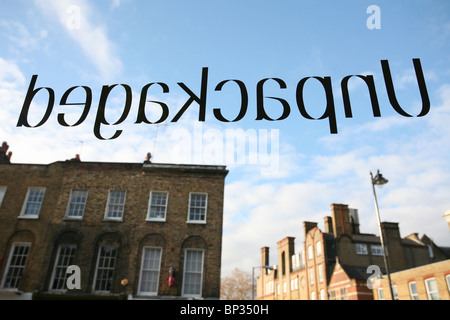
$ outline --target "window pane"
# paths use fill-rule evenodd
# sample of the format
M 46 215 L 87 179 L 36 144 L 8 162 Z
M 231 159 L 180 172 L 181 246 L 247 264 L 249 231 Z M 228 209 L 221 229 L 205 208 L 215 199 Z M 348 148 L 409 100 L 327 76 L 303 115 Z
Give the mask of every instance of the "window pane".
M 159 281 L 160 267 L 161 259 L 161 255 L 162 249 L 158 248 L 144 248 L 143 252 L 142 261 L 141 275 L 140 282 L 140 292 L 150 294 L 157 294 Z
M 418 294 L 417 291 L 416 283 L 414 282 L 410 282 L 409 284 L 409 288 L 410 292 L 411 300 L 419 300 Z
M 349 299 L 347 297 L 347 288 L 342 288 L 341 290 L 340 288 L 341 300 L 345 300 Z
M 203 251 L 197 250 L 186 250 L 183 283 L 183 294 L 191 296 L 201 296 L 201 286 L 203 271 Z
M 5 186 L 0 186 L 0 207 L 1 207 L 5 193 L 6 193 L 7 187 Z
M 206 203 L 207 195 L 205 194 L 201 194 L 191 193 L 190 197 L 189 218 L 190 221 L 205 221 L 206 217 Z
M 72 190 L 70 198 L 69 206 L 67 216 L 70 217 L 82 217 L 83 215 L 87 199 L 87 190 Z
M 322 254 L 322 248 L 321 241 L 317 241 L 319 242 L 316 242 L 316 255 L 319 256 Z
M 314 285 L 315 281 L 314 269 L 312 268 L 309 269 L 310 277 L 310 285 Z
M 64 290 L 66 287 L 66 281 L 68 276 L 69 276 L 66 272 L 68 266 L 72 265 L 74 260 L 76 249 L 76 245 L 61 245 L 58 250 L 57 258 L 55 262 L 53 277 L 51 288 L 53 290 Z
M 378 290 L 378 294 L 379 300 L 384 300 L 384 292 L 383 288 L 379 288 Z
M 99 291 L 110 291 L 116 259 L 117 252 L 117 248 L 113 247 L 101 247 L 99 251 L 95 284 L 94 290 Z
M 366 255 L 368 253 L 367 250 L 367 245 L 365 244 L 356 244 L 356 252 L 357 254 Z
M 392 290 L 394 297 L 393 296 L 394 300 L 398 300 L 398 295 L 397 286 L 395 285 L 392 286 Z
M 168 194 L 165 192 L 151 192 L 151 197 L 148 218 L 159 219 L 164 219 L 165 217 L 167 204 L 167 200 Z
M 14 288 L 18 288 L 21 280 L 30 248 L 30 244 L 13 244 L 12 250 L 10 254 L 10 259 L 3 285 L 3 288 L 8 288 L 12 289 Z
M 382 256 L 383 255 L 383 251 L 381 246 L 379 245 L 372 245 L 371 247 L 371 251 L 372 255 Z
M 112 190 L 109 193 L 106 218 L 115 218 L 119 219 L 123 217 L 124 206 L 125 204 L 125 199 L 126 191 L 122 191 Z
M 435 279 L 433 278 L 425 280 L 426 287 L 428 298 L 431 300 L 440 300 L 440 297 Z
M 23 213 L 24 216 L 38 216 L 43 199 L 45 191 L 45 188 L 29 188 L 27 197 L 24 210 Z

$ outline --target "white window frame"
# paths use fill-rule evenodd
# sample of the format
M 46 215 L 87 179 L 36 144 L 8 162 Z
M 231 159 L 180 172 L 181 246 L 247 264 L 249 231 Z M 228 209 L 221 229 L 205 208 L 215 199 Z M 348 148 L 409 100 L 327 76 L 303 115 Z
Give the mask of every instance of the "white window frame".
M 151 191 L 150 193 L 148 207 L 146 220 L 149 221 L 157 221 L 164 222 L 166 221 L 169 192 L 165 191 Z M 166 198 L 165 199 L 165 204 L 163 205 L 159 204 L 155 205 L 159 207 L 164 207 L 164 213 L 163 217 L 152 217 L 150 216 L 152 208 L 152 204 L 153 196 L 157 194 L 165 194 Z
M 336 300 L 336 290 L 329 290 L 328 292 L 329 300 Z
M 348 300 L 348 296 L 347 289 L 346 287 L 340 289 L 340 294 L 341 300 Z
M 433 276 L 432 278 L 425 279 L 425 284 L 428 300 L 436 300 L 440 300 L 440 296 L 439 291 L 436 280 Z M 430 287 L 430 283 L 433 281 L 436 287 L 436 291 L 432 291 Z M 437 296 L 437 299 L 435 299 L 436 297 L 432 296 L 434 295 L 438 295 Z
M 415 281 L 412 281 L 408 283 L 409 291 L 411 299 L 412 300 L 419 300 L 419 296 L 417 290 L 417 286 Z M 414 285 L 414 290 L 413 288 Z
M 274 291 L 273 281 L 271 280 L 272 281 L 268 281 L 266 284 L 266 294 L 270 294 L 275 292 Z
M 77 246 L 73 244 L 59 244 L 57 255 L 55 261 L 51 279 L 49 286 L 49 291 L 66 291 L 66 281 L 68 276 L 66 273 L 68 266 L 72 265 L 76 254 Z M 57 269 L 63 269 L 64 271 L 62 272 L 64 280 L 64 284 L 62 288 L 54 288 L 54 282 L 57 275 Z M 64 249 L 68 248 L 74 251 L 70 251 L 68 256 L 67 252 L 62 253 L 63 247 Z M 61 256 L 63 253 L 65 256 Z
M 26 264 L 31 248 L 31 243 L 27 242 L 16 242 L 11 245 L 10 253 L 8 259 L 7 265 L 6 265 L 1 285 L 1 289 L 12 290 L 17 290 L 20 284 Z M 5 287 L 7 278 L 8 278 L 8 274 L 11 268 L 15 268 L 20 269 L 20 276 L 14 278 L 19 278 L 13 281 L 16 282 L 14 286 L 9 286 Z M 22 247 L 27 248 L 27 252 L 20 264 L 15 264 L 17 263 L 12 264 L 13 257 L 15 256 L 15 251 L 16 247 Z M 13 259 L 17 260 L 17 256 Z
M 290 287 L 291 291 L 298 290 L 298 277 L 297 277 L 293 279 L 291 279 L 290 283 Z
M 384 291 L 384 289 L 383 288 L 379 288 L 377 289 L 378 293 L 378 300 L 385 300 Z
M 356 254 L 361 255 L 366 255 L 368 254 L 367 245 L 368 244 L 360 243 L 356 243 Z
M 163 249 L 161 247 L 149 246 L 145 246 L 142 251 L 141 264 L 140 272 L 138 289 L 138 293 L 142 295 L 155 296 L 158 294 L 159 286 L 159 282 L 161 267 L 162 257 L 162 253 Z M 143 276 L 144 272 L 149 272 L 155 274 L 156 274 L 156 290 L 154 291 L 143 291 L 142 284 Z M 157 265 L 157 268 L 154 268 L 144 269 L 145 263 L 145 259 L 144 261 L 146 249 L 147 250 L 157 250 L 159 254 Z
M 7 186 L 0 186 L 0 207 L 1 207 L 3 200 L 7 190 Z
M 108 198 L 105 210 L 104 220 L 117 221 L 123 221 L 124 211 L 125 211 L 125 207 L 127 192 L 128 191 L 124 190 L 111 189 L 108 193 Z M 113 199 L 111 196 L 112 192 L 119 192 L 124 194 L 123 201 L 123 203 L 111 203 L 111 199 L 112 201 Z M 120 216 L 114 217 L 110 216 L 110 206 L 117 206 L 121 207 L 120 214 Z
M 319 283 L 322 283 L 324 281 L 323 270 L 323 266 L 321 263 L 318 267 L 318 273 L 319 279 Z
M 323 289 L 321 289 L 320 292 L 320 300 L 326 300 L 325 294 L 325 290 Z
M 80 220 L 83 218 L 86 205 L 88 197 L 88 190 L 86 189 L 72 189 L 70 195 L 68 205 L 67 205 L 65 218 L 69 219 Z M 75 192 L 83 192 L 85 193 L 84 198 L 84 202 L 74 202 L 74 196 Z M 75 215 L 71 214 L 71 210 L 73 204 L 73 206 L 78 206 L 82 207 L 81 214 L 82 215 Z
M 446 280 L 447 288 L 450 293 L 450 274 L 448 274 L 445 276 Z
M 309 245 L 307 249 L 308 253 L 308 260 L 312 260 L 313 258 L 313 250 L 312 245 Z
M 310 268 L 309 269 L 309 282 L 311 286 L 315 284 L 315 272 L 313 267 L 312 267 Z
M 399 298 L 398 299 L 398 294 L 397 285 L 392 285 L 392 289 L 393 295 L 394 295 L 393 300 L 398 300 Z
M 322 245 L 320 240 L 316 242 L 316 256 L 321 256 L 322 254 Z
M 371 254 L 374 256 L 383 256 L 383 247 L 380 245 L 371 245 Z
M 19 217 L 25 219 L 37 219 L 39 216 L 40 210 L 42 206 L 42 204 L 44 200 L 46 188 L 44 187 L 29 187 L 22 208 L 21 212 Z M 39 201 L 30 201 L 30 195 L 32 191 L 37 191 L 41 193 L 42 191 L 41 200 Z M 33 214 L 26 213 L 29 204 L 34 204 L 38 205 L 37 213 Z
M 118 252 L 119 248 L 115 246 L 101 245 L 103 246 L 100 246 L 98 251 L 97 258 L 95 273 L 93 284 L 92 284 L 94 293 L 95 292 L 110 292 L 110 290 L 111 289 L 107 290 L 96 289 L 97 279 L 99 273 L 99 269 L 106 270 L 110 270 L 112 273 L 112 277 L 114 279 L 114 274 L 118 256 Z M 103 248 L 111 248 L 115 249 L 114 264 L 112 268 L 110 267 L 104 267 L 99 265 L 100 262 L 101 252 Z M 113 279 L 111 280 L 110 286 L 112 285 L 113 281 Z M 111 257 L 103 257 L 106 258 L 111 259 Z
M 204 265 L 205 254 L 205 250 L 201 249 L 197 249 L 189 248 L 184 250 L 184 260 L 183 275 L 182 292 L 182 296 L 185 297 L 201 297 L 203 288 Z M 187 272 L 192 273 L 200 273 L 200 286 L 199 293 L 185 293 L 186 288 Z M 201 261 L 200 272 L 196 271 L 187 271 L 187 260 L 188 252 L 190 252 L 193 251 L 201 252 Z
M 208 197 L 208 193 L 196 192 L 190 192 L 189 196 L 189 200 L 188 213 L 187 222 L 190 223 L 205 224 L 207 219 Z M 194 207 L 197 208 L 204 209 L 204 218 L 203 220 L 199 219 L 191 219 L 191 213 L 190 215 L 191 209 L 192 208 L 194 208 L 191 203 L 193 194 L 194 195 L 204 195 L 205 197 L 205 204 L 204 208 L 202 207 Z
M 434 258 L 434 254 L 432 246 L 429 244 L 427 245 L 428 251 L 428 253 L 430 258 Z

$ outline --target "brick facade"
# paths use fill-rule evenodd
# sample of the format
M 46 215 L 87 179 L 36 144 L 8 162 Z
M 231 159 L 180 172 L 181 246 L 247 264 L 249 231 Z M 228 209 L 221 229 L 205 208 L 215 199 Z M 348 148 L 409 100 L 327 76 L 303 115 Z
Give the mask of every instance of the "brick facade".
M 99 277 L 97 267 L 100 247 L 117 248 L 110 287 L 104 295 L 126 294 L 130 297 L 146 297 L 139 289 L 142 277 L 142 261 L 144 248 L 156 248 L 161 254 L 158 268 L 157 293 L 153 297 L 183 297 L 186 250 L 195 257 L 195 252 L 201 252 L 202 261 L 201 278 L 201 293 L 193 296 L 204 298 L 220 298 L 220 275 L 222 242 L 224 181 L 228 171 L 222 166 L 181 165 L 145 163 L 119 163 L 85 162 L 75 159 L 45 165 L 0 163 L 0 185 L 5 191 L 0 207 L 0 261 L 1 292 L 11 291 L 5 283 L 12 249 L 17 243 L 31 243 L 28 255 L 19 284 L 14 290 L 27 293 L 50 292 L 60 245 L 69 244 L 77 247 L 72 264 L 79 266 L 81 273 L 81 289 L 63 290 L 67 294 L 97 294 L 95 279 Z M 28 217 L 22 214 L 29 187 L 45 187 L 43 200 L 37 217 Z M 125 202 L 122 217 L 118 219 L 110 219 L 105 215 L 110 190 L 125 190 Z M 148 219 L 150 192 L 164 192 L 167 196 L 164 219 L 154 220 Z M 68 205 L 72 190 L 87 190 L 87 199 L 82 217 L 67 217 Z M 200 194 L 205 201 L 205 217 L 198 220 L 190 220 L 189 216 L 191 193 Z M 175 269 L 175 285 L 170 287 L 168 281 L 170 267 Z M 120 284 L 123 279 L 129 280 L 125 286 Z
M 361 233 L 357 211 L 342 204 L 331 204 L 332 215 L 325 217 L 325 230 L 321 231 L 315 222 L 304 221 L 303 225 L 304 241 L 300 252 L 295 251 L 293 237 L 286 237 L 278 243 L 278 260 L 274 271 L 262 268 L 257 281 L 257 299 L 276 300 L 373 300 L 373 292 L 367 282 L 374 272 L 369 267 L 376 267 L 382 274 L 385 270 L 379 237 L 373 234 Z M 388 222 L 382 222 L 382 229 L 385 235 L 388 251 L 388 260 L 390 271 L 395 272 L 409 269 L 448 259 L 450 256 L 448 248 L 437 247 L 426 235 L 419 239 L 417 233 L 401 238 L 398 223 Z M 264 246 L 261 250 L 261 266 L 271 266 L 269 259 L 269 248 Z
M 391 274 L 391 280 L 394 291 L 395 299 L 402 300 L 450 300 L 450 259 L 426 265 L 397 272 Z M 373 288 L 373 296 L 375 300 L 382 300 L 386 299 L 391 300 L 391 294 L 389 288 L 388 279 L 384 276 L 376 284 L 377 279 L 372 280 Z M 435 292 L 432 285 L 428 284 L 431 280 L 435 283 Z

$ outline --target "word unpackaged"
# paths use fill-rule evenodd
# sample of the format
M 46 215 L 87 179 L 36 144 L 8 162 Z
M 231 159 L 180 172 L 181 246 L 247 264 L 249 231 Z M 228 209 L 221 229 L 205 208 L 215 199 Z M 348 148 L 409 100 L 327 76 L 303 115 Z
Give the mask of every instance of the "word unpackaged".
M 176 83 L 189 97 L 182 107 L 171 118 L 171 110 L 165 102 L 152 100 L 147 101 L 147 96 L 151 87 L 159 87 L 158 91 L 167 95 L 170 91 L 168 84 L 161 82 L 153 82 L 142 86 L 135 124 L 157 124 L 166 121 L 177 122 L 194 102 L 199 106 L 198 121 L 205 121 L 207 108 L 207 98 L 209 90 L 208 76 L 209 68 L 203 67 L 201 76 L 200 94 L 194 92 L 183 82 Z M 295 103 L 301 116 L 310 120 L 328 120 L 330 133 L 337 134 L 338 132 L 331 77 L 308 76 L 301 79 L 296 85 L 295 98 Z M 118 138 L 123 130 L 117 129 L 110 137 L 104 137 L 101 132 L 101 126 L 113 126 L 118 125 L 125 121 L 130 113 L 132 102 L 132 88 L 126 84 L 103 85 L 100 94 L 93 129 L 94 136 L 101 140 L 109 140 Z M 16 127 L 37 128 L 46 123 L 52 113 L 55 102 L 55 91 L 49 87 L 36 87 L 38 75 L 33 75 L 30 82 Z M 264 87 L 267 82 L 274 82 L 279 86 L 280 90 L 287 89 L 287 84 L 281 78 L 265 78 L 256 83 L 256 120 L 278 121 L 288 118 L 291 112 L 291 106 L 287 100 L 277 97 L 266 97 L 264 93 Z M 57 113 L 57 122 L 64 127 L 71 127 L 80 125 L 85 121 L 91 109 L 93 97 L 91 88 L 87 86 L 74 86 L 64 92 L 59 101 L 59 106 L 84 106 L 80 116 L 74 123 L 67 123 L 65 113 Z M 349 78 L 356 77 L 362 80 L 367 86 L 374 118 L 381 116 L 373 75 L 349 75 L 341 79 L 341 88 L 345 115 L 346 119 L 353 117 L 348 86 Z M 239 110 L 233 119 L 227 119 L 222 113 L 219 107 L 212 109 L 214 117 L 221 122 L 236 122 L 242 120 L 246 115 L 249 104 L 248 89 L 244 82 L 234 79 L 222 80 L 214 86 L 214 91 L 219 92 L 226 86 L 233 86 L 240 93 L 240 106 L 236 109 Z M 310 115 L 312 109 L 318 106 L 305 105 L 304 98 L 304 88 L 307 81 L 318 81 L 323 89 L 326 100 L 326 104 L 322 115 L 316 118 Z M 390 104 L 397 113 L 405 117 L 414 117 L 402 108 L 397 99 L 388 60 L 380 60 L 387 93 Z M 109 95 L 114 90 L 124 90 L 125 94 L 123 110 L 119 119 L 111 124 L 106 120 L 105 113 Z M 36 94 L 42 90 L 46 90 L 48 94 L 48 102 L 46 110 L 41 120 L 36 125 L 31 125 L 28 120 L 31 103 Z M 420 59 L 412 59 L 419 90 L 422 100 L 422 108 L 417 117 L 425 116 L 430 111 L 430 103 Z M 273 109 L 268 113 L 264 104 L 266 98 L 280 102 L 280 116 L 276 118 L 268 115 L 274 113 Z M 146 102 L 151 102 L 161 108 L 159 119 L 149 120 L 146 111 Z M 76 89 L 85 91 L 85 99 L 81 102 L 68 102 L 71 95 Z

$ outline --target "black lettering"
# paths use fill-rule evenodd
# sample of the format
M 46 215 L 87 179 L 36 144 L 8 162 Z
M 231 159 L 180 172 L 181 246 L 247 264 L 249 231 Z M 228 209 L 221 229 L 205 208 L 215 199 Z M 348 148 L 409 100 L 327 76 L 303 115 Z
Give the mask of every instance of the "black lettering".
M 241 120 L 245 115 L 247 111 L 248 105 L 248 93 L 245 85 L 242 81 L 236 80 L 225 80 L 221 82 L 216 86 L 215 91 L 221 91 L 222 88 L 224 84 L 230 81 L 237 83 L 240 89 L 241 97 L 241 104 L 240 111 L 237 117 L 233 120 L 228 120 L 224 117 L 223 117 L 219 108 L 217 108 L 213 109 L 213 113 L 217 120 L 221 121 L 222 122 L 235 122 Z
M 199 112 L 199 121 L 205 121 L 206 108 L 207 86 L 208 72 L 208 68 L 202 68 L 202 74 L 201 87 L 200 98 L 196 95 L 183 83 L 179 82 L 178 84 L 185 92 L 189 94 L 190 97 L 180 110 L 172 120 L 171 122 L 177 122 L 182 115 L 187 109 L 190 105 L 194 101 L 198 103 L 200 107 Z
M 68 127 L 76 126 L 82 123 L 86 118 L 90 110 L 91 105 L 92 101 L 92 91 L 89 87 L 85 86 L 82 86 L 86 93 L 86 101 L 83 103 L 67 103 L 67 99 L 70 93 L 77 88 L 79 88 L 79 86 L 75 86 L 68 89 L 63 95 L 60 101 L 60 105 L 84 105 L 84 109 L 82 114 L 79 119 L 75 124 L 71 125 L 70 125 L 65 121 L 63 113 L 59 113 L 57 117 L 58 121 L 59 124 L 63 126 Z
M 263 101 L 264 97 L 263 92 L 263 87 L 264 83 L 268 80 L 275 80 L 279 85 L 281 89 L 286 89 L 287 87 L 284 81 L 280 79 L 276 78 L 267 78 L 262 80 L 257 83 L 257 95 L 256 99 L 257 107 L 257 116 L 256 120 L 261 120 L 263 119 L 271 121 L 280 120 L 284 119 L 288 117 L 290 113 L 290 107 L 287 101 L 283 99 L 275 97 L 265 97 L 267 98 L 276 100 L 280 102 L 283 106 L 283 114 L 277 119 L 273 119 L 269 117 L 265 111 Z
M 108 96 L 112 89 L 118 85 L 115 84 L 111 86 L 103 86 L 100 97 L 99 104 L 95 121 L 94 126 L 94 134 L 98 139 L 103 140 L 110 140 L 115 139 L 120 136 L 123 130 L 117 130 L 111 138 L 106 139 L 101 136 L 100 129 L 100 124 L 109 125 L 105 118 L 105 107 Z M 123 113 L 119 120 L 112 125 L 120 124 L 125 120 L 129 113 L 131 106 L 132 99 L 132 95 L 131 88 L 125 84 L 120 85 L 125 89 L 126 93 L 126 99 Z
M 374 117 L 381 117 L 379 104 L 376 92 L 375 87 L 373 76 L 369 75 L 365 76 L 360 75 L 356 75 L 359 78 L 363 80 L 366 84 L 368 88 Z M 352 113 L 351 106 L 348 89 L 348 82 L 350 78 L 354 76 L 354 75 L 350 75 L 343 78 L 341 82 L 341 88 L 343 97 L 343 101 L 345 113 L 346 118 L 352 118 Z
M 400 106 L 397 100 L 394 88 L 391 74 L 388 61 L 386 60 L 381 60 L 381 62 L 386 88 L 390 103 L 397 113 L 403 116 L 408 117 L 413 117 L 403 110 Z M 416 116 L 419 117 L 424 116 L 429 112 L 430 108 L 430 102 L 422 69 L 420 59 L 413 59 L 413 63 L 421 97 L 422 99 L 422 111 Z
M 169 115 L 169 109 L 167 105 L 165 103 L 157 101 L 148 101 L 154 103 L 155 103 L 160 105 L 162 109 L 162 114 L 159 120 L 153 123 L 146 118 L 145 111 L 146 100 L 148 89 L 155 83 L 151 83 L 149 84 L 148 84 L 142 88 L 141 93 L 138 113 L 136 122 L 134 123 L 138 124 L 143 122 L 147 124 L 154 124 L 160 123 L 167 119 Z M 155 84 L 157 84 L 163 88 L 163 93 L 167 93 L 169 92 L 169 88 L 165 83 L 161 83 L 159 82 Z
M 330 127 L 330 133 L 334 134 L 338 133 L 337 128 L 335 110 L 333 97 L 332 90 L 331 77 L 325 77 L 324 78 L 318 77 L 307 77 L 302 79 L 301 79 L 297 86 L 296 93 L 297 104 L 300 112 L 302 116 L 308 119 L 315 120 L 320 120 L 328 118 Z M 311 78 L 313 78 L 319 81 L 322 85 L 325 91 L 326 96 L 327 104 L 325 111 L 321 117 L 317 119 L 314 118 L 309 115 L 305 108 L 303 97 L 303 88 L 306 81 Z
M 35 128 L 40 126 L 44 124 L 48 119 L 52 111 L 55 98 L 54 90 L 48 87 L 43 87 L 34 89 L 38 75 L 33 75 L 28 89 L 20 115 L 18 120 L 17 127 L 21 127 L 22 126 Z M 28 114 L 31 103 L 34 97 L 41 89 L 46 89 L 49 94 L 49 98 L 47 108 L 45 113 L 41 121 L 37 125 L 33 126 L 28 123 Z

